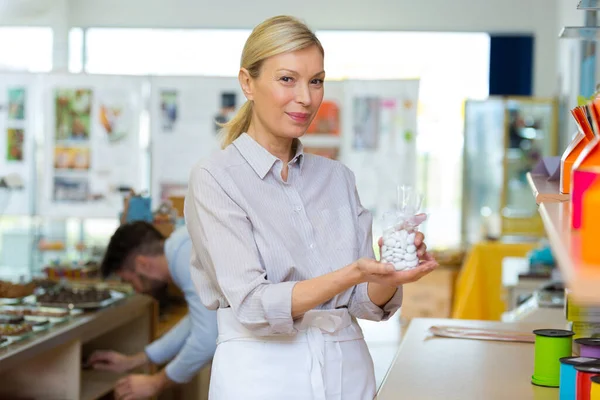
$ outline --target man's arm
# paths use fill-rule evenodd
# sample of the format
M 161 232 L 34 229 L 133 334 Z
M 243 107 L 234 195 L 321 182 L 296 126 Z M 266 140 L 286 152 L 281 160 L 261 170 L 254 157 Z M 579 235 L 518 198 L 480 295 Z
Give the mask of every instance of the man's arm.
M 145 348 L 145 352 L 151 362 L 158 365 L 164 364 L 173 359 L 181 350 L 190 334 L 192 325 L 189 313 L 188 314 L 163 336 L 150 344 Z
M 216 349 L 217 331 L 216 311 L 209 310 L 204 307 L 199 298 L 194 301 L 188 302 L 191 331 L 183 346 L 174 359 L 169 363 L 165 369 L 166 376 L 172 381 L 176 383 L 184 383 L 190 381 L 200 370 L 205 365 L 212 360 Z M 194 268 L 192 268 L 192 277 L 194 273 Z

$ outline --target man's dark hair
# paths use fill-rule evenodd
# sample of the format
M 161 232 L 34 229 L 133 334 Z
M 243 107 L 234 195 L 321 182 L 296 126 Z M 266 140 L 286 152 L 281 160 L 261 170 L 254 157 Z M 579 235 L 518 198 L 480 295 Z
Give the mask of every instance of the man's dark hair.
M 134 221 L 120 226 L 111 237 L 101 264 L 101 274 L 105 278 L 131 265 L 133 258 L 138 255 L 144 255 L 151 256 L 164 254 L 164 242 L 165 238 L 152 224 L 142 221 Z

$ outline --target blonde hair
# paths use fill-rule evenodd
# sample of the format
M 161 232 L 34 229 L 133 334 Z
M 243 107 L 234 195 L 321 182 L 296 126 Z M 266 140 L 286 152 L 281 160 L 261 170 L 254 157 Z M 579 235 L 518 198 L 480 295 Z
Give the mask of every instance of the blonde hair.
M 242 52 L 240 67 L 246 69 L 252 78 L 257 78 L 265 60 L 276 55 L 300 50 L 316 45 L 320 51 L 324 55 L 323 47 L 314 33 L 302 22 L 294 17 L 286 16 L 275 16 L 264 21 L 255 27 L 246 42 Z M 229 122 L 221 125 L 223 137 L 222 148 L 226 147 L 234 141 L 243 133 L 247 131 L 251 123 L 253 108 L 253 103 L 248 99 Z

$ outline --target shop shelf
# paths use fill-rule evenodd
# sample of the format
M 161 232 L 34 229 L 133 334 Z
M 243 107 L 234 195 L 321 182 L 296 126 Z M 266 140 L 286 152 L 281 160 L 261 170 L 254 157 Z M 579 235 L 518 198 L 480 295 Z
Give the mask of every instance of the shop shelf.
M 527 179 L 531 187 L 537 204 L 544 202 L 563 202 L 569 200 L 569 194 L 561 194 L 559 188 L 559 181 L 547 181 L 547 176 L 527 173 Z
M 577 39 L 594 41 L 600 39 L 600 27 L 594 26 L 588 27 L 563 27 L 559 35 L 560 38 L 573 39 Z
M 596 10 L 600 9 L 600 1 L 598 0 L 581 0 L 578 4 L 577 9 L 580 10 Z
M 600 304 L 600 265 L 592 265 L 584 263 L 581 258 L 581 237 L 579 232 L 571 229 L 570 218 L 570 202 L 541 203 L 539 209 L 552 251 L 565 283 L 572 291 L 573 299 L 582 304 Z
M 80 399 L 85 400 L 96 400 L 109 393 L 113 390 L 115 383 L 120 377 L 120 375 L 114 373 L 91 370 L 85 370 L 81 372 L 81 392 Z

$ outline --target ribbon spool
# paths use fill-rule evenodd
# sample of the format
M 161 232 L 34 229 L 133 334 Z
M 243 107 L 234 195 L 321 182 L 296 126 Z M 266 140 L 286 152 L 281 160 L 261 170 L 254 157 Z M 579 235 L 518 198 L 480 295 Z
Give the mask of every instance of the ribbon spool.
M 559 400 L 572 400 L 576 398 L 576 380 L 577 372 L 575 368 L 577 366 L 584 365 L 587 363 L 600 362 L 600 360 L 594 358 L 578 357 L 565 357 L 560 359 L 560 377 Z
M 600 363 L 588 363 L 588 364 L 577 366 L 575 368 L 577 372 L 576 381 L 576 400 L 591 400 L 591 378 L 595 376 L 600 375 Z
M 568 357 L 572 355 L 572 337 L 575 333 L 567 330 L 553 329 L 543 329 L 532 331 L 535 335 L 535 354 L 534 373 L 531 381 L 534 385 L 548 387 L 559 387 L 560 379 L 560 359 Z
M 600 400 L 600 376 L 595 376 L 591 378 L 591 385 L 590 400 Z
M 574 340 L 580 347 L 580 356 L 585 357 L 600 358 L 600 338 L 580 338 Z

